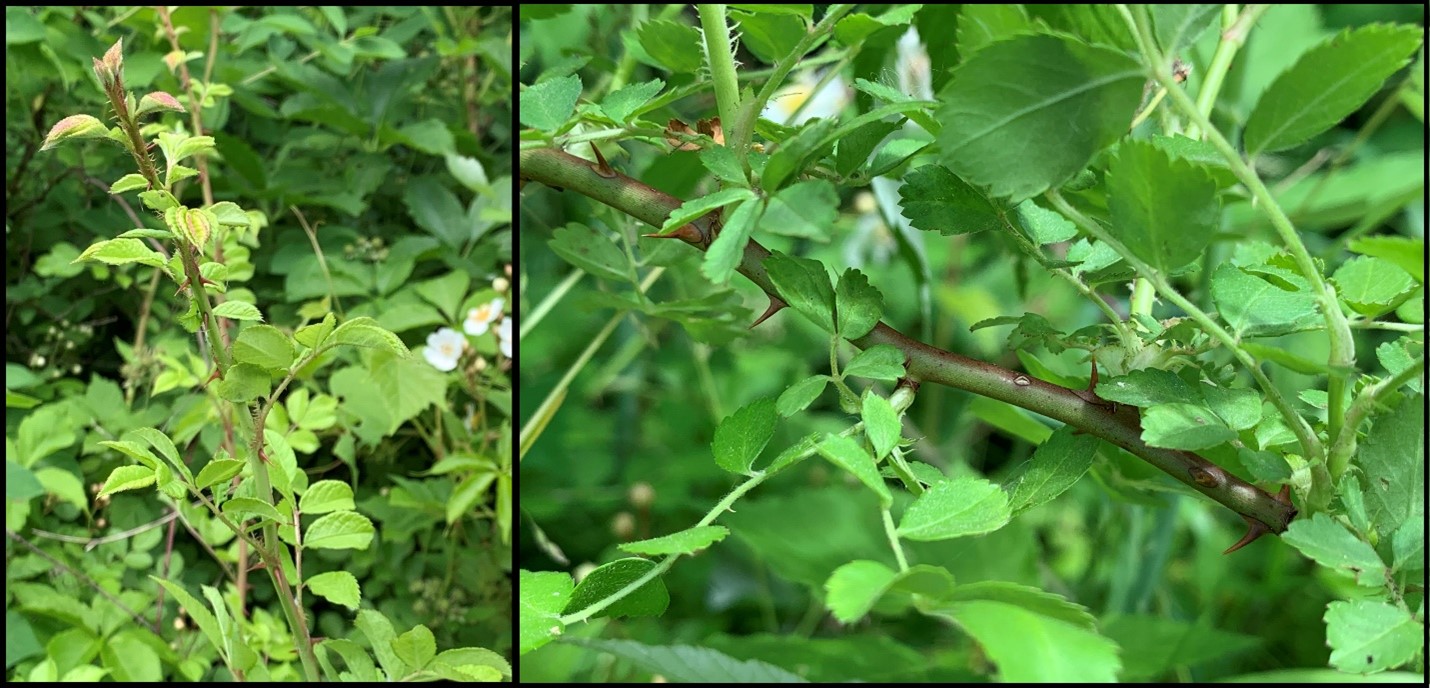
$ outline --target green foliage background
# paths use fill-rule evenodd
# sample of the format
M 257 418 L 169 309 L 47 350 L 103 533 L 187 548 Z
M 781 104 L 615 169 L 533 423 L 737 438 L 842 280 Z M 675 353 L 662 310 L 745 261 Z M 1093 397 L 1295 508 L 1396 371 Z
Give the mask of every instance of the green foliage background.
M 576 572 L 630 556 L 617 545 L 689 528 L 736 483 L 711 461 L 717 425 L 736 409 L 829 368 L 825 333 L 789 308 L 747 334 L 766 300 L 744 277 L 712 285 L 704 255 L 678 242 L 634 238 L 653 229 L 569 191 L 529 188 L 522 199 L 522 265 L 535 298 L 555 305 L 523 340 L 521 415 L 529 420 L 571 367 L 579 370 L 559 408 L 522 462 L 521 570 Z M 1061 497 L 982 537 L 913 544 L 910 559 L 945 567 L 959 582 L 1000 581 L 1030 585 L 1065 596 L 1093 611 L 1102 634 L 1120 645 L 1121 680 L 1206 681 L 1259 672 L 1276 681 L 1346 680 L 1328 669 L 1327 603 L 1367 596 L 1349 571 L 1317 566 L 1282 539 L 1266 538 L 1228 557 L 1221 554 L 1246 528 L 1234 515 L 1183 490 L 1143 462 L 1104 449 L 1087 477 Z M 751 675 L 695 650 L 663 667 L 670 646 L 700 646 L 819 681 L 983 681 L 995 671 L 980 648 L 954 627 L 912 614 L 874 617 L 841 626 L 825 610 L 826 582 L 835 568 L 857 558 L 893 563 L 879 522 L 876 497 L 826 461 L 810 460 L 762 485 L 718 519 L 732 534 L 663 574 L 670 608 L 568 625 L 559 639 L 524 656 L 524 679 L 606 681 Z M 930 344 L 1078 388 L 1087 385 L 1086 352 L 1059 347 L 1059 339 L 1104 319 L 1098 309 L 994 232 L 943 237 L 925 233 L 921 254 L 889 226 L 898 212 L 898 195 L 876 185 L 807 199 L 799 219 L 759 225 L 754 237 L 768 248 L 862 270 L 884 295 L 884 321 Z M 720 162 L 662 146 L 658 128 L 672 117 L 692 124 L 717 112 L 700 59 L 689 8 L 644 5 L 616 10 L 522 8 L 522 116 L 533 145 L 556 129 L 568 152 L 588 158 L 591 140 L 618 171 L 682 199 L 696 199 L 719 189 Z M 1258 172 L 1273 186 L 1313 256 L 1337 266 L 1351 237 L 1379 233 L 1424 240 L 1423 47 L 1416 62 L 1350 118 L 1307 143 L 1258 158 Z M 927 384 L 908 415 L 914 455 L 954 477 L 1008 478 L 1053 431 L 1045 421 L 1010 405 Z M 1227 131 L 1244 126 L 1264 90 L 1307 49 L 1342 29 L 1383 21 L 1424 25 L 1423 7 L 1301 6 L 1271 8 L 1233 65 L 1213 117 Z M 1303 413 L 1324 415 L 1325 334 L 1286 325 L 1251 343 L 1275 384 Z M 1211 304 L 1213 274 L 1236 257 L 1265 250 L 1277 239 L 1249 197 L 1225 199 L 1218 233 L 1199 264 L 1174 273 L 1177 287 Z M 960 45 L 977 37 L 960 12 L 975 12 L 991 33 L 1030 17 L 1005 6 L 925 6 L 914 19 L 933 55 L 935 92 L 948 82 L 955 19 Z M 1398 315 L 1412 335 L 1366 328 L 1355 332 L 1359 368 L 1379 376 L 1396 371 L 1395 346 L 1423 352 L 1423 292 L 1409 282 L 1397 293 Z M 804 29 L 769 13 L 741 13 L 740 87 L 759 82 Z M 812 59 L 844 70 L 846 77 L 894 87 L 895 42 L 910 23 L 867 19 L 848 28 L 863 33 L 852 60 Z M 781 420 L 759 465 L 810 432 L 836 432 L 848 426 L 847 414 L 827 391 L 807 412 Z M 1385 423 L 1366 460 L 1392 435 L 1414 438 L 1422 396 L 1407 395 Z M 580 357 L 614 311 L 646 313 L 621 319 L 589 364 Z M 1014 331 L 969 326 L 1023 311 L 1043 315 Z M 603 119 L 624 96 L 638 100 L 639 114 L 620 128 Z M 1218 38 L 1214 29 L 1186 48 L 1189 61 L 1206 66 Z M 1089 278 L 1121 299 L 1130 271 Z M 1406 591 L 1411 613 L 1423 622 L 1423 573 Z M 1007 166 L 1039 168 L 1038 151 L 1009 151 Z M 668 268 L 644 299 L 631 291 L 655 267 Z M 1213 458 L 1242 476 L 1253 475 L 1233 451 Z M 861 87 L 849 110 L 865 113 L 878 103 Z M 1236 180 L 1213 165 L 1206 182 L 1224 190 Z M 1243 335 L 1258 314 L 1225 313 Z M 790 132 L 764 122 L 760 138 L 782 141 Z M 1208 369 L 1232 363 L 1222 350 L 1209 356 Z M 1157 304 L 1158 319 L 1183 315 L 1173 305 Z M 1328 166 L 1328 155 L 1350 148 L 1355 153 Z M 1057 7 L 1037 17 L 1058 27 Z M 1401 568 L 1416 580 L 1414 555 Z M 864 207 L 871 189 L 881 210 Z M 569 99 L 576 116 L 552 104 Z M 632 257 L 646 262 L 626 275 Z M 1237 293 L 1223 303 L 1251 302 Z
M 170 34 L 153 8 L 6 8 L 6 100 L 7 676 L 35 678 L 99 666 L 117 680 L 224 680 L 212 672 L 213 654 L 192 627 L 178 631 L 173 596 L 161 597 L 149 574 L 233 592 L 216 560 L 232 561 L 234 539 L 201 513 L 185 510 L 197 531 L 169 521 L 130 535 L 84 543 L 156 522 L 171 511 L 149 490 L 93 501 L 94 488 L 125 458 L 96 444 L 140 427 L 159 427 L 173 436 L 197 473 L 223 435 L 200 386 L 206 371 L 193 338 L 174 325 L 185 305 L 141 267 L 71 262 L 88 244 L 138 226 L 162 226 L 129 195 L 109 196 L 107 186 L 133 166 L 119 147 L 91 141 L 38 154 L 42 138 L 60 117 L 82 112 L 108 119 L 90 62 L 122 38 L 126 86 L 139 94 L 161 89 L 189 102 L 167 61 Z M 440 325 L 459 327 L 465 307 L 493 299 L 511 261 L 511 8 L 194 8 L 174 9 L 172 31 L 195 79 L 211 87 L 201 115 L 219 153 L 208 160 L 214 196 L 263 212 L 267 225 L 256 235 L 224 245 L 231 299 L 256 303 L 269 323 L 289 331 L 334 310 L 346 317 L 372 316 L 415 349 Z M 443 376 L 417 356 L 398 386 L 381 387 L 354 353 L 323 361 L 296 383 L 269 423 L 298 441 L 302 468 L 356 485 L 358 509 L 378 523 L 378 538 L 367 551 L 321 553 L 304 561 L 306 575 L 340 569 L 358 576 L 365 599 L 404 629 L 421 622 L 433 630 L 439 648 L 467 645 L 509 651 L 511 633 L 509 507 L 510 382 L 497 364 L 495 335 L 474 340 L 491 365 L 480 374 Z M 248 633 L 261 653 L 273 653 L 278 678 L 293 652 L 265 579 L 250 577 Z M 352 612 L 309 596 L 318 636 L 345 637 L 352 633 Z M 463 455 L 484 468 L 427 473 L 442 456 Z M 189 116 L 169 113 L 161 122 L 188 128 Z M 197 205 L 198 180 L 191 180 L 182 199 Z M 123 603 L 95 594 L 97 585 Z

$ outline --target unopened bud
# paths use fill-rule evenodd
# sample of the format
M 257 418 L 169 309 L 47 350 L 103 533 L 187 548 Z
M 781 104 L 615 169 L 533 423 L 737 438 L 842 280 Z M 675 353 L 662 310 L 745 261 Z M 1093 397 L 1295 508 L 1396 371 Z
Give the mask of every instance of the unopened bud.
M 642 481 L 632 484 L 628 490 L 628 498 L 631 504 L 638 509 L 647 509 L 653 502 L 655 496 L 655 492 L 652 486 L 648 483 Z
M 630 512 L 623 511 L 618 513 L 612 518 L 611 527 L 612 533 L 620 540 L 629 540 L 635 532 L 635 518 Z

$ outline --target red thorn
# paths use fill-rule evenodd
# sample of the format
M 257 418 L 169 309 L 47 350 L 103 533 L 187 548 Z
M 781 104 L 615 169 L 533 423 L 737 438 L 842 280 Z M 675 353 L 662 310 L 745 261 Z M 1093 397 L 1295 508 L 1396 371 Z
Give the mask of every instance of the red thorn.
M 760 324 L 779 311 L 786 307 L 787 304 L 775 296 L 771 295 L 769 305 L 762 315 L 761 315 L 746 329 L 752 329 Z
M 1098 371 L 1095 356 L 1091 360 L 1092 365 L 1090 379 L 1088 386 L 1087 391 L 1093 393 L 1098 380 Z
M 1248 531 L 1241 539 L 1223 552 L 1224 556 L 1225 555 L 1238 550 L 1254 541 L 1265 534 L 1271 532 L 1270 527 L 1260 521 L 1242 514 L 1242 518 L 1248 523 Z
M 176 291 L 174 295 L 176 297 L 187 288 L 191 286 L 191 279 L 186 278 Z M 217 283 L 202 276 L 200 278 L 201 285 L 205 284 L 210 285 L 217 285 Z
M 698 245 L 703 239 L 702 233 L 692 225 L 687 224 L 670 233 L 663 233 L 643 234 L 642 236 L 647 238 L 666 239 L 674 238 L 679 239 L 688 243 Z
M 212 373 L 205 381 L 201 386 L 201 389 L 206 388 L 209 383 L 216 379 L 222 379 L 222 369 L 217 367 L 216 367 Z
M 598 176 L 605 178 L 614 178 L 618 175 L 610 166 L 593 141 L 590 145 L 598 164 L 592 167 L 592 168 Z

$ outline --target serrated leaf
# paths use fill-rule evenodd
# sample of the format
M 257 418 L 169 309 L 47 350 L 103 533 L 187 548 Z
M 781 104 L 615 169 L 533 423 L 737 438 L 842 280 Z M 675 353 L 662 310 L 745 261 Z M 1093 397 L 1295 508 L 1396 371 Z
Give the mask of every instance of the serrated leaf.
M 1325 131 L 1360 108 L 1388 78 L 1406 64 L 1423 38 L 1423 30 L 1417 26 L 1373 24 L 1343 31 L 1307 51 L 1264 92 L 1248 118 L 1244 135 L 1245 147 L 1249 156 L 1294 147 Z
M 765 260 L 765 267 L 778 293 L 787 304 L 828 332 L 834 332 L 834 292 L 823 264 L 814 260 L 793 257 L 777 252 Z
M 774 398 L 762 398 L 744 406 L 723 420 L 716 429 L 712 447 L 716 463 L 722 468 L 735 474 L 746 474 L 773 434 L 777 417 Z
M 574 613 L 610 596 L 646 574 L 657 565 L 651 561 L 639 558 L 627 558 L 611 562 L 598 567 L 589 573 L 575 588 L 561 613 Z M 617 618 L 627 616 L 660 616 L 669 605 L 669 594 L 662 579 L 656 578 L 647 582 L 633 592 L 597 613 L 593 618 L 606 617 Z
M 854 356 L 841 372 L 846 377 L 858 377 L 892 381 L 904 376 L 905 372 L 904 364 L 906 357 L 904 353 L 891 345 L 879 344 L 864 350 Z
M 941 165 L 925 165 L 907 175 L 900 191 L 902 214 L 915 228 L 926 231 L 937 231 L 946 236 L 1001 229 L 1005 223 L 1003 211 L 978 190 Z
M 1007 495 L 999 486 L 986 480 L 975 478 L 959 478 L 931 485 L 905 512 L 898 528 L 898 533 L 905 538 L 924 541 L 948 539 L 991 532 L 1000 528 L 1008 522 L 1011 516 Z
M 554 132 L 566 122 L 574 112 L 576 103 L 581 94 L 582 84 L 578 75 L 571 75 L 549 79 L 528 87 L 521 92 L 519 99 L 519 121 L 525 126 L 547 132 Z
M 352 511 L 339 511 L 323 516 L 307 527 L 303 540 L 303 546 L 308 549 L 367 549 L 375 532 L 373 524 L 367 517 Z
M 840 336 L 851 340 L 860 338 L 872 331 L 882 317 L 883 305 L 883 298 L 878 289 L 872 286 L 865 275 L 856 269 L 850 268 L 840 277 L 835 293 L 836 330 Z
M 1097 439 L 1089 435 L 1076 435 L 1072 426 L 1065 425 L 1056 431 L 1036 449 L 1031 459 L 1012 477 L 1005 483 L 1004 490 L 1009 494 L 1008 503 L 1011 514 L 1015 515 L 1052 500 L 1067 490 L 1083 476 L 1091 466 L 1098 444 Z
M 943 125 L 938 137 L 943 162 L 960 178 L 988 189 L 991 195 L 1017 202 L 1061 184 L 1086 167 L 1094 155 L 1124 135 L 1141 98 L 1145 78 L 1141 66 L 1121 51 L 1085 44 L 1069 37 L 1048 35 L 1017 35 L 988 45 L 965 59 L 941 94 L 944 103 L 937 116 Z M 1035 153 L 1038 165 L 1009 164 Z
M 618 548 L 626 552 L 649 556 L 657 556 L 681 554 L 691 554 L 709 547 L 713 543 L 723 540 L 730 532 L 723 526 L 697 526 L 664 536 L 622 544 Z
M 1216 185 L 1204 170 L 1189 163 L 1171 158 L 1166 152 L 1148 142 L 1129 140 L 1121 144 L 1109 167 L 1107 182 L 1112 223 L 1110 234 L 1117 239 L 1134 255 L 1161 271 L 1170 273 L 1195 261 L 1202 255 L 1219 222 L 1220 210 Z

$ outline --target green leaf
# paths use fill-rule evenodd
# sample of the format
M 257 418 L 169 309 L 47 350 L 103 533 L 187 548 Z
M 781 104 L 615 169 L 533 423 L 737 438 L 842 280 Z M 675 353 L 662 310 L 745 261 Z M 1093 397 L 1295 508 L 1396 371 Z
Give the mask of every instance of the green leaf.
M 823 392 L 830 378 L 826 375 L 815 375 L 803 379 L 790 386 L 777 398 L 776 409 L 781 416 L 789 417 L 805 409 Z
M 623 283 L 629 281 L 628 260 L 610 239 L 583 224 L 572 222 L 555 230 L 553 238 L 546 243 L 554 253 L 573 265 L 599 278 Z
M 858 442 L 840 435 L 827 435 L 818 447 L 819 454 L 852 475 L 879 496 L 879 503 L 886 508 L 894 501 L 894 497 L 874 466 L 874 459 Z
M 975 639 L 998 669 L 998 679 L 1004 682 L 1114 682 L 1121 667 L 1115 643 L 1092 630 L 1006 602 L 982 600 L 931 604 L 925 613 L 949 619 Z
M 990 194 L 1017 202 L 1062 184 L 1085 167 L 1094 155 L 1124 135 L 1141 98 L 1145 78 L 1141 66 L 1120 51 L 1082 43 L 1064 36 L 1019 35 L 991 44 L 966 58 L 942 93 L 944 104 L 937 115 L 943 126 L 938 138 L 943 161 L 957 176 L 973 184 L 988 187 Z M 1022 151 L 1036 151 L 1038 165 L 1020 164 Z
M 759 220 L 763 207 L 762 201 L 756 197 L 744 201 L 725 217 L 720 231 L 707 250 L 701 266 L 701 272 L 714 284 L 723 284 L 729 281 L 742 261 L 745 247 Z
M 1196 390 L 1175 374 L 1168 371 L 1152 368 L 1130 371 L 1125 375 L 1103 380 L 1095 387 L 1095 392 L 1101 399 L 1144 408 L 1165 403 L 1195 401 L 1200 401 L 1200 397 Z
M 1404 399 L 1392 410 L 1376 418 L 1356 457 L 1366 489 L 1366 503 L 1372 524 L 1383 539 L 1408 519 L 1423 516 L 1425 503 L 1425 396 L 1413 395 Z
M 169 592 L 182 607 L 187 615 L 194 620 L 205 637 L 220 657 L 230 658 L 229 645 L 216 618 L 207 606 L 194 597 L 180 584 L 151 575 L 149 578 Z
M 263 317 L 258 308 L 252 304 L 239 301 L 226 301 L 225 303 L 215 306 L 212 311 L 214 315 L 231 319 L 243 321 L 262 321 Z
M 436 653 L 436 642 L 431 630 L 423 625 L 418 625 L 394 639 L 392 643 L 393 652 L 412 669 L 420 669 L 424 667 L 432 660 Z
M 256 325 L 244 329 L 232 346 L 232 352 L 235 362 L 250 363 L 269 370 L 286 371 L 295 360 L 296 352 L 291 340 L 277 328 L 269 325 Z
M 1425 254 L 1424 239 L 1384 235 L 1379 236 L 1361 237 L 1350 242 L 1347 247 L 1352 251 L 1389 261 L 1409 274 L 1417 283 L 1424 284 Z
M 155 471 L 149 467 L 128 465 L 115 468 L 110 474 L 97 496 L 102 497 L 121 491 L 143 488 L 155 483 Z
M 235 459 L 214 459 L 207 464 L 200 471 L 195 481 L 198 488 L 203 489 L 219 484 L 238 474 L 245 466 L 245 462 Z
M 855 440 L 844 436 L 829 434 L 820 443 L 817 448 L 820 454 L 832 463 L 853 475 L 879 496 L 881 505 L 887 509 L 892 502 L 892 495 L 876 468 L 874 458 Z
M 686 645 L 650 645 L 627 640 L 598 640 L 571 638 L 568 642 L 595 651 L 608 653 L 643 671 L 660 676 L 671 682 L 733 684 L 799 683 L 807 681 L 797 675 L 770 663 L 753 660 L 743 661 L 721 652 L 704 647 L 694 647 Z
M 713 145 L 700 151 L 699 156 L 703 165 L 719 180 L 740 187 L 748 187 L 749 183 L 745 177 L 744 171 L 736 155 L 732 149 L 722 145 Z
M 111 265 L 120 265 L 135 263 L 163 268 L 167 262 L 163 256 L 149 248 L 137 238 L 120 238 L 96 242 L 88 247 L 72 262 L 76 263 L 87 260 L 92 260 Z
M 835 170 L 841 175 L 847 176 L 864 165 L 875 148 L 891 133 L 900 127 L 897 122 L 873 121 L 864 124 L 838 140 L 835 155 Z
M 1324 619 L 1327 625 L 1327 643 L 1332 649 L 1329 664 L 1347 673 L 1367 674 L 1397 667 L 1410 662 L 1424 647 L 1425 630 L 1423 623 L 1414 620 L 1407 611 L 1388 603 L 1373 600 L 1339 601 L 1329 603 Z
M 313 593 L 335 604 L 339 604 L 354 610 L 358 609 L 361 599 L 361 592 L 356 576 L 346 571 L 332 571 L 308 577 L 304 582 L 307 589 Z
M 609 94 L 601 101 L 601 109 L 610 118 L 617 123 L 624 124 L 645 104 L 658 94 L 666 83 L 659 78 L 646 82 L 628 85 Z
M 803 125 L 797 133 L 780 143 L 766 164 L 761 177 L 761 186 L 769 194 L 781 189 L 785 181 L 796 178 L 807 166 L 822 157 L 832 142 L 827 139 L 837 124 L 835 120 L 815 119 Z
M 844 564 L 834 571 L 824 585 L 827 594 L 825 604 L 837 620 L 845 624 L 853 623 L 864 617 L 871 610 L 894 580 L 897 574 L 894 570 L 877 561 L 859 560 Z
M 274 506 L 256 498 L 248 497 L 235 497 L 224 502 L 221 510 L 231 518 L 240 522 L 246 520 L 250 515 L 279 524 L 284 524 L 288 521 Z
M 1277 484 L 1286 482 L 1292 475 L 1291 469 L 1284 457 L 1275 452 L 1259 451 L 1244 447 L 1237 450 L 1239 460 L 1247 469 L 1252 479 L 1262 482 Z
M 940 540 L 987 533 L 1002 527 L 1011 517 L 1007 494 L 998 485 L 983 479 L 965 477 L 941 482 L 929 487 L 905 512 L 898 528 L 898 535 L 911 540 Z
M 392 643 L 396 637 L 392 624 L 385 615 L 378 611 L 370 609 L 363 609 L 358 612 L 355 624 L 368 640 L 373 652 L 382 668 L 391 681 L 407 672 L 405 664 L 392 650 Z
M 249 363 L 238 363 L 231 366 L 222 378 L 212 386 L 220 398 L 236 403 L 244 404 L 260 397 L 269 395 L 272 383 L 269 371 Z
M 669 215 L 661 227 L 658 233 L 665 234 L 697 219 L 709 212 L 730 204 L 757 198 L 753 192 L 748 189 L 740 188 L 728 188 L 708 195 L 687 201 Z
M 839 336 L 852 340 L 863 337 L 875 328 L 881 318 L 883 309 L 883 298 L 878 289 L 869 284 L 867 277 L 856 269 L 850 268 L 840 277 L 835 295 L 836 331 Z
M 1077 482 L 1091 466 L 1098 444 L 1097 438 L 1087 435 L 1076 435 L 1073 426 L 1064 425 L 1039 446 L 1030 460 L 1005 482 L 1003 489 L 1008 493 L 1009 511 L 1014 516 L 1022 512 L 1053 500 Z
M 746 474 L 773 434 L 777 417 L 775 409 L 775 400 L 767 397 L 749 403 L 721 421 L 715 432 L 712 449 L 717 465 L 728 471 L 739 474 Z
M 1331 279 L 1337 289 L 1337 293 L 1346 304 L 1359 313 L 1371 319 L 1391 310 L 1410 294 L 1417 285 L 1409 274 L 1392 262 L 1369 256 L 1359 256 L 1346 261 L 1336 270 Z
M 966 4 L 961 6 L 956 28 L 957 48 L 964 60 L 991 43 L 1034 29 L 1022 6 L 1011 4 Z
M 1292 522 L 1281 539 L 1324 566 L 1351 572 L 1359 584 L 1371 587 L 1384 586 L 1384 564 L 1370 545 L 1358 538 L 1323 512 L 1318 512 L 1310 520 L 1302 519 Z
M 1231 265 L 1225 263 L 1216 268 L 1212 278 L 1212 295 L 1222 317 L 1238 337 L 1258 337 L 1275 336 L 1316 329 L 1324 324 L 1324 319 L 1318 311 L 1315 297 L 1305 289 L 1289 291 Z
M 697 526 L 660 537 L 622 544 L 618 548 L 625 552 L 650 556 L 658 556 L 680 554 L 692 554 L 707 548 L 713 543 L 723 540 L 730 532 L 723 526 Z
M 304 326 L 296 331 L 294 337 L 295 341 L 310 348 L 315 348 L 324 343 L 335 327 L 335 315 L 329 311 L 320 322 Z
M 528 87 L 521 92 L 519 99 L 519 118 L 522 125 L 546 132 L 554 132 L 564 125 L 573 113 L 583 86 L 578 75 L 573 75 L 550 79 Z
M 612 595 L 643 576 L 656 566 L 655 562 L 639 558 L 627 558 L 611 562 L 598 567 L 592 571 L 576 586 L 562 612 L 568 614 L 577 612 Z M 658 616 L 664 613 L 669 604 L 669 594 L 662 579 L 656 578 L 649 581 L 633 592 L 597 613 L 593 618 L 607 617 L 616 618 L 623 617 Z
M 1260 422 L 1262 415 L 1262 397 L 1256 390 L 1244 388 L 1231 389 L 1199 384 L 1201 394 L 1209 408 L 1214 412 L 1233 430 L 1239 431 L 1251 428 Z
M 992 202 L 981 192 L 941 165 L 925 165 L 908 174 L 900 191 L 902 213 L 915 228 L 926 231 L 937 231 L 946 236 L 999 229 L 1005 225 L 1004 211 Z
M 352 511 L 337 511 L 321 517 L 306 529 L 302 544 L 305 549 L 367 549 L 375 533 L 375 529 L 372 523 L 367 517 Z
M 748 12 L 736 10 L 731 12 L 731 19 L 738 23 L 743 46 L 765 63 L 773 65 L 788 55 L 808 31 L 806 23 L 799 15 L 762 12 Z
M 111 195 L 117 195 L 121 193 L 137 189 L 148 189 L 149 185 L 147 180 L 141 175 L 136 173 L 132 173 L 126 175 L 117 181 L 111 186 L 110 191 Z
M 1109 232 L 1125 245 L 1130 252 L 1162 272 L 1172 272 L 1198 259 L 1206 248 L 1219 222 L 1220 211 L 1216 185 L 1204 170 L 1192 164 L 1171 158 L 1167 153 L 1147 142 L 1128 140 L 1121 144 L 1110 164 L 1107 179 L 1112 225 Z
M 789 256 L 775 251 L 765 262 L 765 268 L 778 293 L 787 304 L 828 332 L 834 332 L 834 295 L 828 274 L 820 261 Z
M 703 65 L 703 52 L 701 46 L 700 33 L 696 28 L 671 21 L 658 19 L 641 23 L 636 31 L 640 44 L 649 56 L 673 72 L 680 73 L 694 73 Z M 521 98 L 525 101 L 525 93 Z
M 311 484 L 304 493 L 299 503 L 300 509 L 304 514 L 312 515 L 328 513 L 333 511 L 354 509 L 353 494 L 352 488 L 344 482 L 332 480 L 323 480 Z
M 519 573 L 519 623 L 520 653 L 525 654 L 550 642 L 563 632 L 564 626 L 560 619 L 563 610 L 569 602 L 575 585 L 570 575 L 560 572 L 533 572 L 523 569 Z
M 765 212 L 760 219 L 760 231 L 789 236 L 828 240 L 837 217 L 840 203 L 835 187 L 826 180 L 812 180 L 793 184 L 783 189 L 770 198 Z
M 449 321 L 457 321 L 462 319 L 458 311 L 459 307 L 469 290 L 471 278 L 468 273 L 461 271 L 453 271 L 444 275 L 418 283 L 414 288 L 418 295 L 438 308 Z M 558 228 L 558 234 L 566 228 Z
M 841 372 L 846 377 L 857 377 L 893 381 L 905 375 L 905 353 L 890 345 L 880 344 L 864 350 L 854 356 Z
M 1245 147 L 1249 156 L 1293 147 L 1327 130 L 1364 105 L 1388 78 L 1406 64 L 1421 41 L 1424 31 L 1418 27 L 1403 25 L 1373 24 L 1346 30 L 1307 51 L 1264 92 L 1247 120 L 1244 136 Z
M 389 351 L 400 357 L 407 357 L 410 352 L 404 343 L 396 335 L 377 324 L 372 318 L 366 316 L 351 319 L 337 327 L 330 336 L 327 343 L 334 345 L 347 345 Z
M 1031 200 L 1025 200 L 1015 207 L 1019 223 L 1029 237 L 1036 243 L 1040 245 L 1069 241 L 1077 236 L 1077 230 L 1075 225 L 1056 211 L 1044 209 Z
M 1102 628 L 1104 634 L 1122 647 L 1121 657 L 1124 664 L 1121 680 L 1125 682 L 1137 681 L 1141 682 L 1154 681 L 1181 667 L 1196 667 L 1204 663 L 1231 660 L 1234 656 L 1255 648 L 1264 642 L 1259 638 L 1214 628 L 1203 622 L 1181 621 L 1154 615 L 1119 615 L 1103 621 Z
M 875 393 L 871 390 L 866 390 L 863 396 L 861 416 L 864 423 L 865 433 L 874 449 L 876 459 L 882 459 L 898 443 L 903 429 L 898 415 L 894 410 L 889 400 Z
M 1177 55 L 1197 40 L 1216 20 L 1221 12 L 1223 6 L 1214 4 L 1156 4 L 1149 7 L 1153 22 L 1155 35 L 1164 54 Z
M 1175 449 L 1194 450 L 1206 449 L 1234 439 L 1236 435 L 1219 417 L 1204 406 L 1187 403 L 1163 403 L 1146 408 L 1142 417 L 1142 439 L 1150 446 Z

